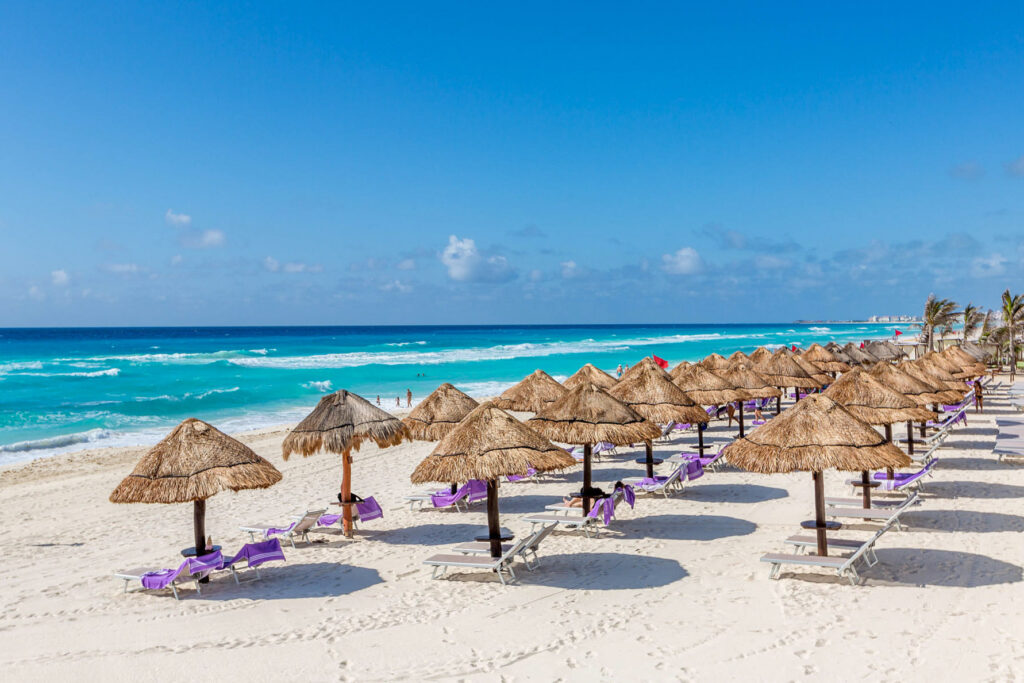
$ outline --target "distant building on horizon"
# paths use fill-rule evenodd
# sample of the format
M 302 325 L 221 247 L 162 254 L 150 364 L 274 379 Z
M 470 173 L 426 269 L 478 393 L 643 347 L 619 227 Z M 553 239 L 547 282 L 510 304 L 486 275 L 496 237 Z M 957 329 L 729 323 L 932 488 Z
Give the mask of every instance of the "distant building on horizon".
M 877 323 L 911 323 L 918 322 L 918 320 L 915 316 L 907 315 L 885 315 L 881 316 L 877 315 L 873 315 L 868 318 L 868 322 Z

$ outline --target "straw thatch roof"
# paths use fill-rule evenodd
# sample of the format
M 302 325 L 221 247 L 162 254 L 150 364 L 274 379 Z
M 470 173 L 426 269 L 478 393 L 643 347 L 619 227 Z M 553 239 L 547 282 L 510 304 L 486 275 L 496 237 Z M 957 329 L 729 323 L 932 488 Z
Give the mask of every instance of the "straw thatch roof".
M 649 356 L 646 356 L 628 369 L 618 381 L 621 382 L 643 373 L 650 372 L 661 375 L 666 379 L 671 381 L 671 376 L 662 368 Z
M 755 368 L 772 357 L 772 352 L 765 347 L 761 346 L 749 355 L 748 359 L 751 367 Z
M 625 445 L 657 438 L 661 433 L 660 428 L 598 386 L 588 383 L 581 383 L 560 400 L 548 406 L 534 417 L 527 421 L 527 425 L 548 439 L 564 443 L 581 445 L 608 442 L 617 445 Z
M 936 418 L 934 413 L 919 406 L 911 399 L 887 387 L 869 373 L 861 369 L 856 369 L 842 375 L 822 393 L 845 407 L 852 415 L 871 425 L 883 425 L 909 421 L 925 421 Z
M 745 362 L 748 360 L 748 356 L 740 350 L 736 350 L 731 355 L 727 357 L 728 363 Z
M 968 391 L 968 386 L 962 381 L 962 373 L 949 370 L 945 365 L 936 362 L 935 357 L 928 357 L 926 356 L 910 362 L 926 373 L 943 381 L 949 389 L 960 392 L 964 392 Z
M 950 346 L 938 354 L 943 357 L 964 371 L 970 373 L 970 377 L 976 377 L 985 374 L 986 370 L 986 366 L 971 355 L 959 347 L 955 346 Z
M 731 384 L 744 392 L 752 398 L 758 398 L 781 397 L 781 391 L 769 384 L 764 377 L 754 371 L 746 364 L 739 363 L 721 373 L 722 377 Z
M 282 443 L 282 455 L 285 460 L 294 452 L 308 456 L 321 450 L 347 455 L 352 449 L 359 450 L 363 441 L 370 440 L 382 448 L 398 444 L 408 437 L 405 425 L 398 419 L 356 394 L 343 389 L 323 397 L 313 411 L 297 425 Z
M 669 373 L 673 380 L 689 367 L 693 365 L 688 361 L 682 361 L 674 367 Z
M 731 365 L 727 359 L 717 353 L 712 353 L 703 359 L 699 364 L 712 371 L 727 369 Z
M 468 481 L 474 479 L 486 481 L 509 475 L 525 475 L 530 467 L 540 472 L 564 469 L 577 464 L 572 456 L 488 401 L 479 406 L 448 434 L 416 468 L 411 476 L 412 482 L 418 484 L 433 482 L 447 483 Z
M 847 410 L 827 396 L 814 394 L 807 397 L 769 422 L 756 428 L 726 447 L 724 453 L 729 463 L 746 470 L 764 474 L 798 471 L 821 471 L 828 469 L 859 471 L 890 467 L 895 468 L 910 466 L 912 460 L 898 448 L 889 442 L 872 427 L 850 414 Z
M 828 384 L 834 380 L 813 362 L 807 360 L 798 354 L 790 354 L 790 358 L 818 383 L 823 386 Z
M 206 499 L 221 491 L 268 488 L 282 479 L 282 475 L 274 466 L 240 442 L 201 420 L 190 418 L 182 422 L 163 439 L 146 453 L 133 470 L 112 492 L 109 499 L 114 503 L 183 503 Z
M 621 401 L 646 418 L 661 423 L 674 422 L 706 422 L 708 418 L 707 413 L 701 408 L 663 373 L 659 374 L 652 371 L 634 373 L 630 378 L 624 376 L 615 387 L 610 390 L 609 394 Z
M 848 342 L 843 348 L 843 352 L 851 359 L 851 362 L 862 365 L 868 365 L 876 363 L 879 359 L 859 347 L 852 342 Z
M 933 364 L 950 374 L 955 379 L 966 379 L 972 376 L 971 372 L 967 371 L 959 364 L 955 362 L 946 356 L 933 351 L 930 351 L 919 359 Z
M 796 362 L 792 356 L 787 355 L 783 352 L 777 352 L 764 361 L 754 366 L 757 373 L 763 377 L 769 384 L 779 387 L 820 388 L 822 383 L 816 380 L 801 367 Z
M 963 351 L 980 362 L 984 363 L 988 361 L 990 357 L 990 354 L 973 342 L 968 340 L 963 342 L 960 347 Z
M 826 344 L 824 348 L 835 356 L 838 361 L 850 364 L 855 362 L 845 351 L 839 344 L 833 341 L 831 341 Z
M 836 372 L 840 373 L 849 371 L 850 367 L 847 363 L 840 361 L 834 353 L 818 344 L 814 343 L 805 350 L 801 355 L 803 359 L 813 363 L 824 371 L 829 372 Z
M 575 373 L 563 382 L 563 386 L 570 391 L 580 384 L 588 382 L 604 389 L 608 389 L 615 385 L 617 380 L 608 374 L 589 363 L 583 366 Z
M 882 360 L 898 360 L 902 358 L 906 355 L 904 350 L 890 340 L 875 340 L 866 344 L 868 352 Z
M 936 394 L 945 397 L 944 402 L 952 403 L 958 400 L 964 394 L 961 390 L 962 385 L 954 381 L 946 381 L 942 376 L 938 376 L 911 361 L 905 361 L 895 366 L 901 371 L 929 386 Z
M 940 391 L 892 365 L 887 363 L 878 363 L 868 372 L 885 386 L 909 398 L 919 406 L 946 402 L 951 399 L 956 400 L 956 395 L 950 396 L 946 392 Z
M 527 412 L 539 412 L 547 405 L 556 401 L 564 396 L 568 392 L 565 388 L 542 370 L 538 369 L 519 382 L 502 393 L 499 398 L 494 401 L 495 406 L 504 410 L 511 410 Z
M 402 420 L 413 439 L 434 441 L 439 440 L 449 433 L 461 420 L 479 405 L 477 401 L 449 383 L 443 383 L 413 409 L 409 415 Z
M 752 398 L 750 394 L 739 388 L 723 377 L 698 364 L 685 368 L 674 377 L 673 382 L 698 404 L 704 406 L 719 405 Z

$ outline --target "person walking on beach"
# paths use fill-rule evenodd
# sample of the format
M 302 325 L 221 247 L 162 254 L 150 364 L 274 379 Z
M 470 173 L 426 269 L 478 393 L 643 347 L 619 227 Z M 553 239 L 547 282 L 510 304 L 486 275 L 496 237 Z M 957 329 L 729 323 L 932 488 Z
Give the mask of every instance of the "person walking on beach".
M 621 363 L 617 366 L 617 378 L 621 379 L 623 372 L 623 367 Z
M 381 399 L 379 394 L 378 393 L 376 400 L 376 402 L 377 406 L 381 406 Z
M 396 396 L 396 407 L 401 407 L 400 396 Z
M 407 401 L 407 407 L 411 407 L 412 394 L 411 389 L 407 389 L 406 395 Z

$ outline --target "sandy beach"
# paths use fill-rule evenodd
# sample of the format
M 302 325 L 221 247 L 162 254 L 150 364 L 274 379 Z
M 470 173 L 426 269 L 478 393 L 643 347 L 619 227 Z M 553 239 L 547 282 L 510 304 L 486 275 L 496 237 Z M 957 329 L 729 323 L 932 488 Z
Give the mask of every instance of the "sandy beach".
M 384 450 L 368 445 L 354 457 L 355 493 L 377 496 L 386 513 L 348 541 L 336 529 L 315 535 L 316 543 L 286 549 L 288 562 L 265 569 L 263 580 L 235 585 L 227 574 L 216 576 L 200 597 L 187 587 L 178 603 L 168 592 L 123 594 L 114 570 L 155 563 L 170 566 L 191 537 L 191 509 L 184 505 L 113 505 L 106 498 L 144 449 L 105 449 L 49 458 L 0 470 L 0 505 L 7 530 L 2 539 L 4 589 L 0 598 L 0 664 L 11 680 L 177 680 L 207 673 L 253 680 L 392 680 L 396 679 L 573 680 L 615 677 L 752 680 L 771 670 L 773 680 L 870 679 L 1017 680 L 1024 669 L 1024 646 L 1020 645 L 1024 516 L 1024 468 L 992 456 L 996 416 L 1010 412 L 1006 399 L 995 396 L 939 449 L 940 467 L 926 485 L 923 504 L 905 515 L 908 530 L 886 534 L 878 546 L 879 565 L 864 571 L 865 585 L 850 586 L 830 572 L 807 570 L 772 581 L 759 555 L 783 550 L 782 541 L 813 511 L 810 474 L 761 476 L 728 468 L 706 475 L 673 498 L 642 497 L 595 540 L 557 531 L 541 548 L 541 566 L 504 588 L 493 574 L 467 571 L 434 581 L 421 560 L 469 537 L 486 522 L 482 504 L 468 512 L 410 511 L 401 498 L 414 490 L 408 475 L 434 444 L 419 441 Z M 220 494 L 208 502 L 207 530 L 228 550 L 246 541 L 239 524 L 278 521 L 334 498 L 340 465 L 330 454 L 281 460 L 284 427 L 239 436 L 284 473 L 283 481 L 268 490 Z M 579 482 L 578 470 L 501 487 L 502 524 L 519 534 L 530 528 L 520 518 L 558 500 Z M 595 482 L 605 483 L 640 473 L 636 452 L 623 449 L 595 465 Z M 826 474 L 828 494 L 849 495 L 842 472 Z M 733 434 L 721 421 L 710 429 L 710 442 Z M 656 444 L 658 456 L 679 450 L 679 442 Z M 868 536 L 870 527 L 852 524 L 848 536 Z

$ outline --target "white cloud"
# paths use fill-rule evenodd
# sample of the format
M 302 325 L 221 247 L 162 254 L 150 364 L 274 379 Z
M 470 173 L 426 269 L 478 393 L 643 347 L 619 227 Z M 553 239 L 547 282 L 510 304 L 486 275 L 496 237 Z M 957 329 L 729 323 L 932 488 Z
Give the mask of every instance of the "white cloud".
M 971 265 L 971 275 L 978 278 L 982 277 L 1002 275 L 1005 271 L 1004 265 L 1007 261 L 1007 258 L 1001 254 L 994 253 L 987 257 L 977 257 L 972 260 Z
M 300 273 L 307 272 L 314 273 L 321 272 L 323 269 L 320 264 L 309 264 L 298 262 L 291 262 L 284 264 L 283 271 L 287 273 Z
M 141 269 L 136 263 L 122 263 L 120 264 L 108 264 L 101 267 L 107 272 L 115 274 L 133 274 L 138 273 Z
M 28 296 L 32 299 L 36 301 L 41 301 L 45 300 L 46 296 L 44 292 L 36 285 L 31 285 L 28 291 Z
M 405 271 L 412 270 L 416 269 L 416 263 L 414 259 L 409 258 L 401 261 L 397 264 L 397 269 Z
M 443 251 L 440 258 L 447 269 L 450 278 L 457 281 L 480 282 L 503 282 L 512 279 L 515 275 L 505 256 L 496 256 L 484 257 L 478 250 L 473 239 L 468 238 L 460 239 L 451 234 L 448 244 Z
M 543 273 L 538 269 L 533 269 L 529 274 L 529 280 L 532 282 L 540 282 L 543 278 Z
M 183 258 L 181 254 L 177 254 L 171 258 L 170 263 L 173 266 L 178 266 L 183 262 Z
M 662 267 L 665 272 L 678 275 L 690 275 L 698 272 L 704 267 L 699 254 L 693 247 L 683 247 L 671 254 L 664 254 L 662 257 Z
M 165 215 L 165 220 L 167 224 L 177 227 L 183 227 L 191 225 L 191 216 L 183 213 L 176 213 L 172 210 L 168 209 Z
M 787 268 L 791 265 L 791 262 L 787 259 L 767 254 L 762 254 L 755 257 L 755 264 L 759 270 L 775 270 Z
M 413 291 L 413 287 L 410 285 L 397 280 L 395 280 L 384 284 L 380 288 L 382 291 L 389 292 L 395 291 L 401 293 L 408 293 Z
M 277 260 L 272 257 L 268 256 L 264 260 L 263 264 L 265 269 L 271 272 L 278 272 L 280 268 L 280 264 Z
M 561 274 L 563 278 L 569 279 L 578 274 L 578 267 L 574 260 L 568 260 L 560 263 L 561 269 Z
M 70 282 L 70 278 L 67 272 L 63 269 L 51 271 L 51 281 L 54 286 L 62 287 L 67 286 Z
M 210 248 L 222 246 L 226 243 L 226 235 L 222 230 L 214 229 L 209 229 L 201 232 L 195 242 L 197 248 Z

